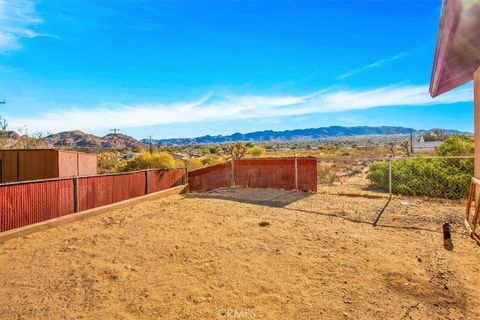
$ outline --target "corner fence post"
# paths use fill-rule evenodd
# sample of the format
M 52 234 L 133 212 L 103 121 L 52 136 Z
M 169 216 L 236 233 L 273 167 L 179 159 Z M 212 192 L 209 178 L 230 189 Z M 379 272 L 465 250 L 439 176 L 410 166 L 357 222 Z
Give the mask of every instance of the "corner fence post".
M 234 159 L 232 156 L 231 165 L 231 169 L 232 177 L 231 182 L 232 188 L 235 188 L 235 170 L 234 163 Z
M 298 163 L 297 158 L 298 158 L 296 154 L 295 157 L 295 191 L 298 191 Z
M 78 176 L 74 176 L 73 181 L 73 195 L 74 209 L 74 213 L 80 212 L 79 211 L 79 201 L 78 184 Z
M 148 181 L 148 169 L 146 169 L 145 172 L 145 193 L 146 195 L 149 194 Z

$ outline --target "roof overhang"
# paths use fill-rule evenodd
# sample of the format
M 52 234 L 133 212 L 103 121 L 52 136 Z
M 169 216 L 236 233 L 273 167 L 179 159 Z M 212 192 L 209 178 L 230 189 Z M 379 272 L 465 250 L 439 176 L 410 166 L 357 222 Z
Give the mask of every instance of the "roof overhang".
M 457 87 L 473 79 L 473 72 L 480 66 L 480 1 L 476 0 L 443 0 L 443 3 L 432 71 L 430 86 L 430 95 L 434 97 Z

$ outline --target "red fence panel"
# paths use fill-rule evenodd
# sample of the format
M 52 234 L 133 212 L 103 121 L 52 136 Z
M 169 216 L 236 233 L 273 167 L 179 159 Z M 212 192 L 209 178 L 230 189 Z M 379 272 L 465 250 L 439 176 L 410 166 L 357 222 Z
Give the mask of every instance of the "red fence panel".
M 298 190 L 316 192 L 317 190 L 317 164 L 315 157 L 292 158 L 268 158 L 246 159 L 238 159 L 234 161 L 233 171 L 230 162 L 189 172 L 189 178 L 190 190 L 194 191 L 201 192 L 222 188 L 231 187 L 232 183 L 232 170 L 234 173 L 234 182 L 236 187 L 255 188 L 277 188 L 289 190 L 295 190 L 298 185 Z M 297 164 L 297 171 L 295 168 L 295 161 Z
M 222 188 L 226 188 L 231 186 L 232 179 L 231 162 L 224 163 L 208 167 L 192 171 L 188 173 L 188 177 L 189 185 L 191 191 L 202 192 Z
M 235 186 L 249 188 L 276 188 L 290 190 L 295 188 L 295 160 L 283 158 L 279 159 L 272 158 L 268 159 L 240 159 L 234 161 L 235 182 Z
M 90 176 L 64 179 L 48 180 L 0 185 L 0 232 L 40 222 L 75 212 L 75 202 L 77 198 L 78 211 L 90 209 L 141 196 L 158 191 L 163 190 L 179 185 L 184 182 L 186 169 L 154 170 L 115 174 Z M 75 180 L 78 184 L 75 189 Z
M 184 183 L 186 169 L 182 168 L 175 169 L 169 170 L 165 169 L 161 170 L 148 170 L 147 172 L 148 178 L 147 176 L 148 186 L 148 193 L 156 192 L 177 186 Z
M 15 184 L 13 185 L 0 185 L 0 231 L 5 231 L 36 223 L 69 214 L 73 213 L 74 209 L 74 188 L 73 179 L 64 179 L 62 180 L 54 180 Z
M 86 210 L 141 196 L 146 194 L 146 178 L 145 171 L 141 172 L 96 176 L 78 178 L 78 205 L 80 211 Z

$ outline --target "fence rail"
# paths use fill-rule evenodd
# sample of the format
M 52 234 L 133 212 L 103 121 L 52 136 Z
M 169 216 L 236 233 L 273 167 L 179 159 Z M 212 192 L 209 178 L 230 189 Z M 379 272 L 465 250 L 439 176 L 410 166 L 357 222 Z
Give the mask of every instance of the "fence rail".
M 125 173 L 63 178 L 20 182 L 4 184 L 0 184 L 0 232 L 32 224 L 81 211 L 145 195 L 177 186 L 186 182 L 186 168 L 168 170 L 147 170 Z

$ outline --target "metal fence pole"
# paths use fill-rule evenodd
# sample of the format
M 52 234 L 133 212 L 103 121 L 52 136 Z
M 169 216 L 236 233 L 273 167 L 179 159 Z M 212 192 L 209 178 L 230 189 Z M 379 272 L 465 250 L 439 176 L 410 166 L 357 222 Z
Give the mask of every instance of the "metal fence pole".
M 232 180 L 231 185 L 232 183 L 232 188 L 235 188 L 235 170 L 234 163 L 234 159 L 232 156 L 231 164 Z
M 389 195 L 391 198 L 392 194 L 392 159 L 389 159 Z
M 298 163 L 297 158 L 298 158 L 296 154 L 294 159 L 295 161 L 295 191 L 298 191 Z
M 74 176 L 73 181 L 73 195 L 74 209 L 74 213 L 79 212 L 79 201 L 78 184 L 78 176 Z
M 146 169 L 145 172 L 145 193 L 146 195 L 149 194 L 149 188 L 148 184 L 149 186 L 148 179 L 148 169 Z

